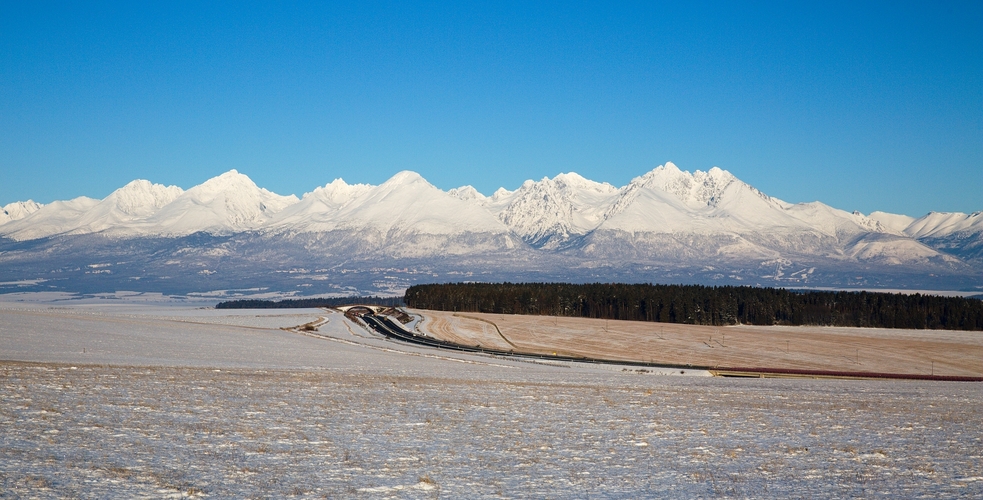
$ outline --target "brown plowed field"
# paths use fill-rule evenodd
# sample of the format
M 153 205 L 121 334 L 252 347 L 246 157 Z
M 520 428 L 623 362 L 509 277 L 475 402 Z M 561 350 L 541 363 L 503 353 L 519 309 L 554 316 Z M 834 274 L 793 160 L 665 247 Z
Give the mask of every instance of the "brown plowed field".
M 478 345 L 491 349 L 508 350 L 514 348 L 505 341 L 497 332 L 494 324 L 488 321 L 481 321 L 478 316 L 464 313 L 450 314 L 436 313 L 432 321 L 430 315 L 431 311 L 427 311 L 427 319 L 421 328 L 421 332 L 443 340 L 464 345 L 474 346 Z
M 983 332 L 852 328 L 836 327 L 770 327 L 740 326 L 718 327 L 595 319 L 411 310 L 425 318 L 418 329 L 432 336 L 456 343 L 532 353 L 566 355 L 608 359 L 718 367 L 735 367 L 870 372 L 957 376 L 983 376 Z

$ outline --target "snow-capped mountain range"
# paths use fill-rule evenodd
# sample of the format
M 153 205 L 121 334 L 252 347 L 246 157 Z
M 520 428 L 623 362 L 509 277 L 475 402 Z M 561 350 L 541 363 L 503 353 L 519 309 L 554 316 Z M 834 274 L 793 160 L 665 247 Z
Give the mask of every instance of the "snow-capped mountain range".
M 571 172 L 524 183 L 512 192 L 503 188 L 486 197 L 469 185 L 443 192 L 414 172 L 402 171 L 380 185 L 348 184 L 339 178 L 298 198 L 278 195 L 260 187 L 235 169 L 187 190 L 136 179 L 100 201 L 84 197 L 43 205 L 30 201 L 8 204 L 0 213 L 0 240 L 21 248 L 47 248 L 83 236 L 117 242 L 139 240 L 170 241 L 192 238 L 234 238 L 236 242 L 255 241 L 255 252 L 281 251 L 295 256 L 301 248 L 309 266 L 359 260 L 411 260 L 418 263 L 458 257 L 491 269 L 534 271 L 555 265 L 567 269 L 594 269 L 605 266 L 706 269 L 739 281 L 745 273 L 761 278 L 788 279 L 791 272 L 807 282 L 816 267 L 853 274 L 866 268 L 889 274 L 893 268 L 902 273 L 947 274 L 979 280 L 983 263 L 983 213 L 930 213 L 920 218 L 877 212 L 868 215 L 840 210 L 818 202 L 793 204 L 768 196 L 720 168 L 689 173 L 668 162 L 620 187 L 592 181 Z M 242 253 L 227 248 L 217 253 L 231 259 Z M 12 254 L 0 247 L 0 264 Z M 30 255 L 21 253 L 19 263 L 30 259 Z

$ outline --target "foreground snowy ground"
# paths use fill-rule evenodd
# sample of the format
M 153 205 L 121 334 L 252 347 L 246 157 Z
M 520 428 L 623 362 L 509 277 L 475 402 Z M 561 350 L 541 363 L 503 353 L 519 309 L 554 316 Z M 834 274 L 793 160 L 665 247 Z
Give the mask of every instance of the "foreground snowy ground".
M 787 496 L 980 497 L 983 493 L 983 431 L 978 424 L 983 401 L 980 384 L 884 381 L 743 380 L 677 376 L 574 365 L 550 365 L 445 353 L 403 346 L 377 338 L 324 311 L 214 311 L 181 304 L 67 303 L 0 303 L 0 497 L 151 497 L 193 495 L 217 497 L 608 497 Z M 273 328 L 315 321 L 326 319 L 316 338 Z

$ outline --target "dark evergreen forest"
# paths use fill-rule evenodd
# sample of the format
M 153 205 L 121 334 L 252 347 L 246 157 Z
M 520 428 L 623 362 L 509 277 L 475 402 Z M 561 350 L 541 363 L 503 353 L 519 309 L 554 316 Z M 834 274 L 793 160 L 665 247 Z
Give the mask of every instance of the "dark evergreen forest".
M 307 308 L 336 307 L 359 304 L 366 305 L 375 305 L 395 307 L 403 305 L 403 299 L 399 297 L 356 297 L 327 298 L 287 299 L 277 301 L 252 299 L 246 299 L 222 302 L 216 304 L 215 309 L 263 309 L 286 308 Z
M 414 285 L 407 290 L 404 300 L 408 307 L 436 310 L 509 314 L 545 315 L 711 325 L 749 324 L 754 325 L 808 325 L 923 329 L 983 330 L 983 300 L 925 295 L 835 291 L 799 291 L 771 288 L 687 285 L 525 283 L 459 283 L 447 284 Z

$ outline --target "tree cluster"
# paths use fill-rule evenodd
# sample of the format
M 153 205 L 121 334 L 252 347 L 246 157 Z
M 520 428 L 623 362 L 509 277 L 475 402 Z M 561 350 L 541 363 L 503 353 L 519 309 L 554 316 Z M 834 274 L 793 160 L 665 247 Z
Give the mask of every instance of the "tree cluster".
M 983 330 L 983 300 L 929 295 L 834 291 L 799 291 L 772 288 L 688 285 L 521 283 L 458 283 L 446 284 L 413 285 L 406 292 L 404 300 L 408 307 L 434 310 L 579 317 L 712 325 L 750 324 L 755 325 L 807 325 L 925 329 Z

